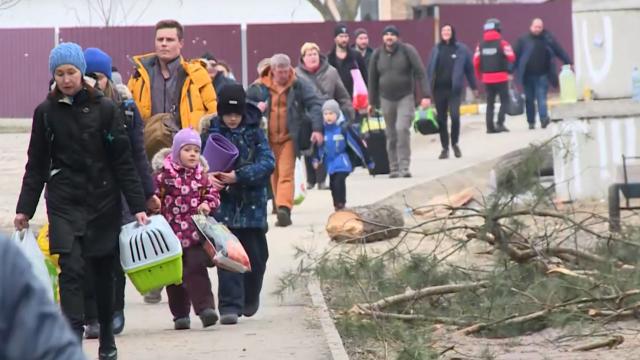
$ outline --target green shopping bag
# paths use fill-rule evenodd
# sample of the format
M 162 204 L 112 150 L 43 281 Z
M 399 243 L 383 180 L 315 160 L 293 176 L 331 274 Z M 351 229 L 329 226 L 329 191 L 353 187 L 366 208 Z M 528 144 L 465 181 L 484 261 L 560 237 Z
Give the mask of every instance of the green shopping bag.
M 439 133 L 439 127 L 436 118 L 436 111 L 431 107 L 425 109 L 418 107 L 415 112 L 414 117 L 412 124 L 415 131 L 423 135 L 426 135 Z

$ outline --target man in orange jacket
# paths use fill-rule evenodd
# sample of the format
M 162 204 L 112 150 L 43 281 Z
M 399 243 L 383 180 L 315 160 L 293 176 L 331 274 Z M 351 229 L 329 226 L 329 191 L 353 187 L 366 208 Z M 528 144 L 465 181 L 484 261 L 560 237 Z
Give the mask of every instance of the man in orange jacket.
M 144 121 L 153 115 L 161 113 L 169 113 L 173 115 L 179 128 L 191 127 L 199 132 L 200 118 L 204 115 L 216 112 L 217 100 L 215 91 L 205 65 L 199 60 L 187 62 L 181 57 L 181 50 L 183 46 L 183 26 L 175 20 L 162 20 L 155 25 L 155 53 L 132 57 L 136 66 L 136 71 L 127 83 Z
M 475 52 L 473 61 L 476 73 L 478 77 L 485 85 L 487 96 L 486 121 L 487 133 L 496 133 L 509 131 L 504 125 L 505 119 L 506 107 L 509 101 L 508 81 L 510 76 L 509 71 L 510 64 L 514 63 L 516 58 L 513 50 L 510 44 L 502 38 L 500 21 L 497 19 L 488 19 L 484 26 L 484 31 L 483 40 L 477 47 Z M 497 127 L 494 123 L 494 105 L 496 95 L 499 95 L 501 104 L 498 116 Z

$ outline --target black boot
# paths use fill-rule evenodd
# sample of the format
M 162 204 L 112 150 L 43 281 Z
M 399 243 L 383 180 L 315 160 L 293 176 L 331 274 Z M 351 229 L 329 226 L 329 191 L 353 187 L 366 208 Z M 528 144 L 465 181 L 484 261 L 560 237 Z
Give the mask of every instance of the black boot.
M 116 335 L 121 334 L 123 330 L 125 325 L 125 321 L 124 312 L 121 310 L 117 311 L 114 311 L 113 320 L 112 322 L 113 332 Z
M 89 320 L 86 325 L 84 331 L 84 337 L 87 339 L 98 339 L 100 335 L 100 325 L 97 320 Z
M 115 342 L 115 339 L 111 325 L 111 321 L 104 323 L 100 324 L 100 328 L 99 347 L 99 360 L 117 360 L 117 350 Z
M 441 159 L 448 159 L 449 157 L 449 150 L 447 149 L 443 149 L 440 154 L 438 158 Z
M 291 225 L 292 223 L 291 218 L 291 214 L 290 216 L 291 211 L 289 208 L 282 206 L 277 208 L 277 219 L 276 226 L 281 227 L 286 227 Z

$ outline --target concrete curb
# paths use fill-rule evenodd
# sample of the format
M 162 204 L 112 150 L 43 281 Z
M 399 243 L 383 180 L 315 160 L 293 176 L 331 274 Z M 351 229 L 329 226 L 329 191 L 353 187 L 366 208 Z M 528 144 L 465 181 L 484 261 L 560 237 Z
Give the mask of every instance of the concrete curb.
M 349 357 L 344 346 L 344 345 L 331 316 L 323 294 L 317 279 L 313 278 L 307 285 L 307 289 L 311 297 L 314 308 L 317 310 L 321 326 L 325 336 L 333 360 L 349 360 Z
M 486 103 L 471 103 L 469 104 L 464 104 L 460 106 L 460 115 L 477 115 L 486 113 Z M 555 98 L 547 99 L 547 105 L 549 109 L 553 108 L 560 104 L 560 100 Z M 496 104 L 500 104 L 497 101 Z

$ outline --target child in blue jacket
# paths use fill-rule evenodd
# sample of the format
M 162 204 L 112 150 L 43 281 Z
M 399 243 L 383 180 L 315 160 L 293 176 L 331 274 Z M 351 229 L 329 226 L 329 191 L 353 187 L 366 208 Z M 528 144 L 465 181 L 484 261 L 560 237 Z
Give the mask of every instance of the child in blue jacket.
M 211 121 L 208 134 L 218 133 L 228 139 L 238 148 L 239 154 L 231 171 L 225 173 L 219 172 L 213 173 L 213 184 L 221 190 L 221 203 L 214 215 L 217 221 L 226 225 L 233 234 L 240 240 L 250 260 L 251 272 L 243 274 L 235 273 L 218 268 L 219 286 L 218 290 L 220 319 L 221 324 L 227 325 L 236 324 L 239 316 L 251 317 L 258 311 L 259 299 L 268 257 L 268 250 L 266 237 L 267 227 L 267 186 L 275 165 L 275 159 L 264 132 L 260 127 L 262 114 L 256 106 L 246 102 L 246 93 L 240 84 L 227 84 L 221 90 L 218 96 L 217 116 Z
M 332 195 L 334 207 L 336 211 L 344 208 L 346 204 L 346 178 L 353 170 L 354 166 L 361 165 L 373 170 L 374 164 L 370 159 L 366 150 L 366 146 L 348 125 L 341 111 L 338 103 L 335 100 L 331 99 L 325 102 L 323 106 L 324 130 L 324 143 L 317 151 L 314 161 L 314 167 L 318 167 L 321 162 L 325 164 L 327 172 L 330 176 L 330 187 Z

